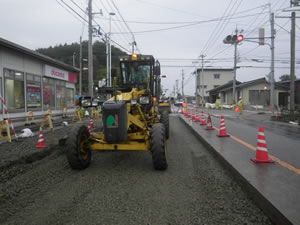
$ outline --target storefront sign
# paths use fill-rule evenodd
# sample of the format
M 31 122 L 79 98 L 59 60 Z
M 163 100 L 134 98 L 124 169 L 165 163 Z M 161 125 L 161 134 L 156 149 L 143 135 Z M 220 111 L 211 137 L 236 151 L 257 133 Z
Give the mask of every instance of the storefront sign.
M 41 90 L 39 86 L 27 85 L 27 106 L 30 107 L 40 107 L 41 105 Z
M 68 81 L 69 78 L 68 73 L 67 71 L 61 70 L 57 68 L 51 66 L 45 65 L 45 76 L 57 79 Z
M 73 83 L 77 83 L 77 75 L 73 73 L 69 72 L 69 75 L 68 73 L 69 77 L 68 81 Z
M 68 72 L 48 65 L 45 65 L 45 76 L 57 79 L 68 81 L 73 83 L 77 83 L 77 75 L 71 72 Z

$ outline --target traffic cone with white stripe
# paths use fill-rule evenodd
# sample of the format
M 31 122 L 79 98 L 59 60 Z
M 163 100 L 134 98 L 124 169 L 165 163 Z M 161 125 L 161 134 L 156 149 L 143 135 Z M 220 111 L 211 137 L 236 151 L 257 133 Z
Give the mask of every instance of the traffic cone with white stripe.
M 258 138 L 256 152 L 256 158 L 250 160 L 254 163 L 252 164 L 259 165 L 257 164 L 264 165 L 271 165 L 275 164 L 274 161 L 271 161 L 268 155 L 268 153 L 266 141 L 264 134 L 264 130 L 263 126 L 260 126 L 259 129 L 258 134 Z
M 200 122 L 200 119 L 198 109 L 196 109 L 196 115 L 195 120 L 196 122 Z
M 89 124 L 90 122 L 91 128 L 94 128 L 94 124 L 93 119 L 90 119 Z
M 196 118 L 195 117 L 195 109 L 193 107 L 192 112 L 192 119 L 194 122 Z
M 212 123 L 210 115 L 208 113 L 207 124 L 206 130 L 212 130 L 215 128 L 212 127 Z
M 219 135 L 216 136 L 223 137 L 229 137 L 230 135 L 226 133 L 226 129 L 224 117 L 222 114 L 220 121 L 220 126 Z
M 46 147 L 43 136 L 42 128 L 40 126 L 40 133 L 38 142 L 36 146 L 36 148 L 45 148 Z
M 92 132 L 92 125 L 91 121 L 93 120 L 90 120 L 88 124 L 88 130 L 91 135 Z
M 205 120 L 205 116 L 203 111 L 202 110 L 201 123 L 200 125 L 202 126 L 203 125 L 207 125 Z
M 187 107 L 187 118 L 190 118 L 191 117 L 189 109 Z

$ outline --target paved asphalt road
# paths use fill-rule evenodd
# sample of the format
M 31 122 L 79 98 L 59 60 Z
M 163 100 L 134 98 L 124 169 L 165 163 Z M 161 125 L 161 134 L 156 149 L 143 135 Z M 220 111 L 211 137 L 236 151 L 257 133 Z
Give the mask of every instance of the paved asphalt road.
M 39 161 L 29 164 L 17 165 L 6 170 L 0 182 L 0 224 L 129 224 L 238 224 L 271 224 L 262 212 L 247 196 L 242 187 L 232 176 L 191 133 L 177 116 L 172 115 L 170 119 L 171 129 L 168 144 L 168 160 L 169 168 L 165 171 L 155 171 L 152 167 L 151 155 L 144 152 L 93 152 L 91 167 L 81 171 L 70 169 L 63 151 L 64 147 L 59 147 L 49 156 Z

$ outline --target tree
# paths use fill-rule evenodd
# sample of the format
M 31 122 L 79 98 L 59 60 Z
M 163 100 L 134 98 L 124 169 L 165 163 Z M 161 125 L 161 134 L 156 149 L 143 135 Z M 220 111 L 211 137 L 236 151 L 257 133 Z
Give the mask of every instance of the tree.
M 285 81 L 290 80 L 290 75 L 286 74 L 282 75 L 279 77 L 280 81 Z

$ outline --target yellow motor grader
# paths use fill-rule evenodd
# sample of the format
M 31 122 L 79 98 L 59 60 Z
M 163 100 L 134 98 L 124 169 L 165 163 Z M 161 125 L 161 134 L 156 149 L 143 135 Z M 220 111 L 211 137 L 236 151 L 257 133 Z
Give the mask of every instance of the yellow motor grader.
M 121 79 L 117 87 L 117 77 L 114 77 L 112 92 L 113 94 L 112 98 L 103 103 L 102 110 L 103 130 L 99 132 L 95 132 L 89 133 L 88 128 L 84 125 L 74 125 L 66 142 L 67 153 L 66 155 L 70 166 L 74 169 L 83 169 L 89 166 L 91 159 L 91 152 L 99 150 L 102 151 L 106 150 L 115 151 L 131 150 L 136 151 L 149 151 L 152 155 L 152 160 L 154 169 L 159 170 L 164 170 L 168 167 L 167 160 L 167 140 L 169 136 L 169 117 L 166 111 L 159 114 L 158 109 L 158 103 L 159 93 L 155 93 L 159 90 L 157 81 L 160 75 L 160 66 L 158 61 L 155 61 L 154 57 L 150 55 L 140 55 L 134 54 L 120 58 L 120 65 Z

